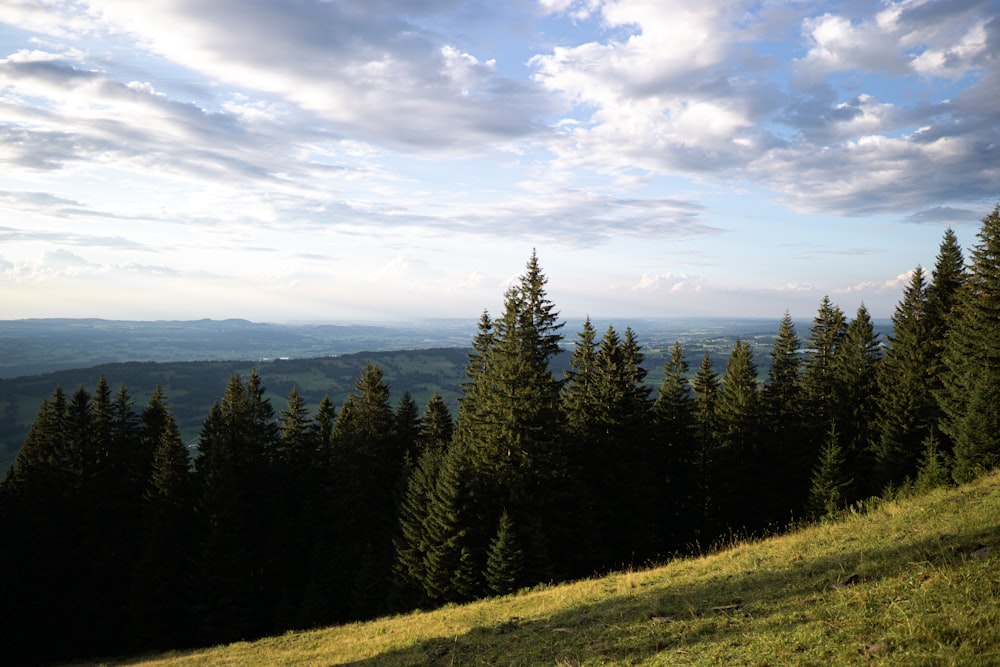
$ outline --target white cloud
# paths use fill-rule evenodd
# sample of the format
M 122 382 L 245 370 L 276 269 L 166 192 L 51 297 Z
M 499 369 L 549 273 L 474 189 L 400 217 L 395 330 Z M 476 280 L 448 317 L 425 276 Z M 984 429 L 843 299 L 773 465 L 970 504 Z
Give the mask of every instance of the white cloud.
M 303 2 L 290 11 L 284 3 L 271 0 L 218 0 L 209 4 L 170 0 L 151 0 L 138 5 L 128 0 L 92 0 L 91 8 L 110 30 L 135 36 L 163 57 L 227 83 L 278 96 L 342 127 L 343 132 L 395 147 L 479 151 L 483 143 L 527 136 L 536 131 L 532 118 L 550 105 L 532 86 L 499 75 L 492 61 L 484 62 L 452 44 L 437 43 L 439 37 L 421 25 L 448 11 L 447 5 L 386 2 L 376 10 L 349 2 Z
M 96 31 L 99 27 L 86 12 L 86 8 L 82 2 L 54 0 L 5 0 L 0 6 L 0 22 L 34 32 L 59 37 L 66 37 Z
M 865 215 L 891 213 L 902 215 L 915 209 L 944 201 L 960 201 L 966 198 L 995 196 L 1000 169 L 995 160 L 1000 152 L 1000 145 L 982 145 L 982 139 L 975 136 L 947 136 L 925 139 L 919 136 L 887 137 L 876 133 L 820 149 L 806 143 L 770 153 L 749 168 L 762 181 L 782 193 L 781 200 L 800 212 L 831 211 L 846 215 Z
M 799 64 L 810 77 L 834 72 L 855 70 L 899 74 L 909 70 L 928 75 L 957 79 L 979 65 L 979 57 L 987 51 L 987 18 L 976 19 L 978 11 L 988 11 L 988 0 L 904 0 L 887 3 L 882 11 L 860 18 L 828 13 L 803 21 L 803 31 L 811 45 L 808 54 Z
M 197 296 L 199 278 L 228 295 L 259 288 L 281 309 L 287 285 L 299 285 L 317 304 L 338 287 L 359 305 L 376 286 L 404 307 L 432 289 L 469 302 L 497 289 L 499 246 L 509 255 L 537 245 L 591 260 L 631 248 L 642 261 L 621 260 L 610 279 L 598 268 L 575 281 L 581 300 L 598 292 L 627 304 L 688 304 L 692 309 L 719 297 L 742 309 L 741 296 L 806 300 L 827 277 L 762 271 L 753 278 L 782 288 L 737 288 L 715 259 L 739 256 L 743 228 L 785 223 L 787 210 L 920 222 L 978 218 L 1000 179 L 1000 25 L 994 0 L 870 1 L 826 4 L 740 0 L 540 0 L 527 8 L 521 3 L 281 0 L 117 0 L 12 2 L 0 6 L 13 51 L 0 56 L 0 209 L 17 221 L 0 228 L 10 271 L 43 276 L 42 250 L 69 249 L 93 265 L 66 265 L 83 276 L 166 277 L 169 288 Z M 696 244 L 705 277 L 661 272 L 662 268 L 690 268 Z M 463 246 L 473 258 L 441 268 L 431 251 L 456 255 Z M 851 293 L 868 297 L 884 283 L 874 278 Z M 823 226 L 854 222 L 822 217 Z
M 59 249 L 60 250 L 49 251 L 44 254 L 41 265 L 57 270 L 74 269 L 81 267 L 89 266 L 89 262 L 78 255 L 69 252 L 65 250 Z
M 371 280 L 378 282 L 388 280 L 397 281 L 406 275 L 411 269 L 410 263 L 403 255 L 396 255 L 392 260 L 373 271 L 369 276 Z
M 938 48 L 929 48 L 912 58 L 912 67 L 922 74 L 957 80 L 977 66 L 981 55 L 989 53 L 987 25 L 986 21 L 980 21 L 973 25 L 957 42 Z
M 633 291 L 648 292 L 657 292 L 675 294 L 690 292 L 701 292 L 705 287 L 703 278 L 696 276 L 692 276 L 682 273 L 667 273 L 663 274 L 644 274 L 633 287 Z
M 795 283 L 788 283 L 777 288 L 776 288 L 778 292 L 789 292 L 793 293 L 806 292 L 813 292 L 816 290 L 812 286 Z
M 461 289 L 476 289 L 482 286 L 487 277 L 486 274 L 479 271 L 473 271 L 472 273 L 455 279 L 454 284 L 457 287 Z
M 874 19 L 854 22 L 845 17 L 828 13 L 818 17 L 805 19 L 803 29 L 811 46 L 806 56 L 799 65 L 806 74 L 812 76 L 822 76 L 830 72 L 858 69 L 865 71 L 892 71 L 899 74 L 906 67 L 897 42 L 887 29 L 887 22 Z
M 615 175 L 627 169 L 663 174 L 728 174 L 771 186 L 798 210 L 861 213 L 868 211 L 906 210 L 945 199 L 980 198 L 995 190 L 996 170 L 989 164 L 998 149 L 996 103 L 987 97 L 997 60 L 987 56 L 990 30 L 1000 31 L 985 0 L 890 2 L 877 11 L 865 4 L 845 5 L 836 12 L 801 16 L 803 50 L 786 90 L 759 74 L 782 67 L 765 55 L 758 61 L 745 57 L 775 37 L 766 31 L 787 29 L 789 13 L 809 11 L 806 5 L 782 9 L 787 16 L 776 22 L 776 8 L 744 2 L 663 3 L 623 0 L 600 3 L 600 16 L 609 30 L 607 40 L 558 47 L 531 60 L 537 81 L 577 102 L 577 109 L 590 115 L 562 124 L 550 147 L 565 168 L 583 168 Z M 961 93 L 961 104 L 927 101 L 906 104 L 879 97 L 882 82 L 874 77 L 932 75 L 956 79 L 978 68 L 984 76 Z M 854 74 L 850 96 L 835 88 L 829 77 L 845 72 Z M 976 170 L 958 169 L 956 164 L 976 162 Z M 969 123 L 972 114 L 984 119 Z M 563 3 L 558 10 L 573 11 Z
M 909 284 L 912 279 L 915 270 L 911 270 L 884 281 L 865 281 L 836 290 L 833 293 L 849 294 L 856 293 L 868 293 L 883 294 L 888 293 L 897 294 L 901 294 L 902 290 Z

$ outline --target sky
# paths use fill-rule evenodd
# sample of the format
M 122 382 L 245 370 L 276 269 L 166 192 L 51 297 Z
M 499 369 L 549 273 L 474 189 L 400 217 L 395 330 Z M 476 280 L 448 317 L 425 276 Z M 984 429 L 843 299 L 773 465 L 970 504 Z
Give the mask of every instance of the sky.
M 709 316 L 811 318 L 826 294 L 849 315 L 863 303 L 874 317 L 889 317 L 916 266 L 932 267 L 945 229 L 953 228 L 966 252 L 1000 196 L 1000 0 L 752 0 L 83 0 L 4 0 L 0 5 L 0 318 L 83 317 L 142 320 L 238 317 L 263 322 L 390 321 L 499 315 L 504 294 L 535 250 L 557 310 L 565 317 L 638 318 Z

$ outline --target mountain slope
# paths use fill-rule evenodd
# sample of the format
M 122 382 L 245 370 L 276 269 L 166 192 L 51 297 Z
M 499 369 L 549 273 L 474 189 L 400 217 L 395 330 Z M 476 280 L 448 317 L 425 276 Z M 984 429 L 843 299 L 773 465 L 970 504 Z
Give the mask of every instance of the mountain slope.
M 773 539 L 741 544 L 707 556 L 675 561 L 661 568 L 629 572 L 458 606 L 208 649 L 104 663 L 138 665 L 350 665 L 354 667 L 420 665 L 503 665 L 856 664 L 998 664 L 1000 652 L 1000 474 L 994 473 L 966 486 L 934 492 L 924 497 L 894 501 Z

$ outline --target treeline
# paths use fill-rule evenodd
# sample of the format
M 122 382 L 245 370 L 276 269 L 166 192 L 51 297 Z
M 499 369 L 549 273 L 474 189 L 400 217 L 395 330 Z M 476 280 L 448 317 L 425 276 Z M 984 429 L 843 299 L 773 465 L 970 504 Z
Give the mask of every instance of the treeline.
M 58 386 L 42 407 L 0 490 L 0 625 L 6 633 L 4 656 L 19 662 L 216 643 L 514 591 L 536 583 L 565 580 L 707 548 L 730 534 L 780 530 L 794 520 L 834 513 L 856 501 L 905 487 L 925 488 L 970 479 L 1000 461 L 1000 205 L 985 219 L 968 264 L 953 232 L 946 231 L 932 272 L 916 267 L 893 316 L 893 333 L 881 341 L 863 305 L 851 319 L 826 297 L 802 340 L 787 313 L 780 324 L 766 381 L 760 385 L 751 345 L 737 341 L 723 370 L 714 368 L 707 356 L 692 366 L 676 344 L 658 393 L 646 386 L 643 351 L 632 330 L 597 332 L 588 321 L 576 335 L 564 378 L 550 370 L 565 338 L 536 256 L 506 295 L 499 318 L 483 313 L 468 361 L 456 422 L 438 395 L 421 408 L 406 394 L 394 405 L 379 366 L 368 366 L 339 409 L 326 397 L 313 415 L 294 388 L 279 413 L 270 405 L 258 375 L 235 376 L 203 422 L 197 456 L 189 457 L 162 391 L 139 410 L 123 385 L 115 394 L 104 381 L 68 396 Z

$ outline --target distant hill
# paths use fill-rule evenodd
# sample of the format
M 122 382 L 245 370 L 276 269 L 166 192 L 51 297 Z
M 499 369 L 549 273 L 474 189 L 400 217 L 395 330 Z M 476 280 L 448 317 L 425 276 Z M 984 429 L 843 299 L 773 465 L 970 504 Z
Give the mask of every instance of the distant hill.
M 756 543 L 737 543 L 713 555 L 676 561 L 656 569 L 634 571 L 440 609 L 211 648 L 92 663 L 169 667 L 187 665 L 350 665 L 354 667 L 400 667 L 414 665 L 854 665 L 996 665 L 1000 661 L 1000 479 L 996 473 L 960 488 L 940 489 L 924 497 L 882 503 L 868 512 L 852 511 L 843 518 Z
M 395 401 L 408 391 L 421 407 L 437 391 L 456 409 L 464 374 L 467 348 L 475 332 L 475 324 L 462 320 L 430 320 L 404 325 L 325 324 L 295 325 L 262 324 L 239 320 L 163 321 L 150 322 L 91 319 L 32 319 L 0 321 L 0 471 L 13 461 L 43 398 L 50 396 L 57 384 L 70 394 L 81 386 L 91 391 L 102 374 L 113 388 L 124 383 L 140 408 L 158 384 L 164 387 L 186 441 L 195 439 L 211 404 L 219 399 L 231 374 L 259 370 L 276 411 L 280 411 L 293 384 L 314 408 L 325 394 L 339 407 L 367 362 L 381 365 Z M 695 369 L 706 352 L 720 374 L 737 338 L 751 342 L 761 382 L 770 367 L 770 352 L 778 321 L 741 318 L 658 319 L 627 321 L 593 320 L 600 335 L 612 324 L 620 333 L 632 326 L 646 357 L 647 383 L 655 389 L 663 379 L 662 369 L 676 340 L 681 342 L 689 364 Z M 562 330 L 564 348 L 571 349 L 583 322 L 571 319 Z M 552 370 L 560 378 L 568 366 L 569 354 L 558 355 Z M 808 335 L 809 322 L 798 322 L 799 337 Z M 886 321 L 878 323 L 883 331 L 890 329 Z
M 238 319 L 183 321 L 127 321 L 92 319 L 25 319 L 0 321 L 0 377 L 13 377 L 127 361 L 173 362 L 177 361 L 260 360 L 325 357 L 361 352 L 440 347 L 464 347 L 469 345 L 476 322 L 453 320 L 433 320 L 403 324 L 306 324 L 296 325 L 256 323 Z
M 277 414 L 285 407 L 288 394 L 294 385 L 313 410 L 327 394 L 339 408 L 367 363 L 379 364 L 396 402 L 408 391 L 421 408 L 436 391 L 455 409 L 467 359 L 465 348 L 356 353 L 333 357 L 302 359 L 275 359 L 267 361 L 195 361 L 164 363 L 144 362 L 114 363 L 0 380 L 0 470 L 12 462 L 37 414 L 41 400 L 50 396 L 57 385 L 70 395 L 81 386 L 91 392 L 102 374 L 112 388 L 124 384 L 139 407 L 143 406 L 158 384 L 164 388 L 186 443 L 195 440 L 211 405 L 220 399 L 233 372 L 244 375 L 257 368 Z

